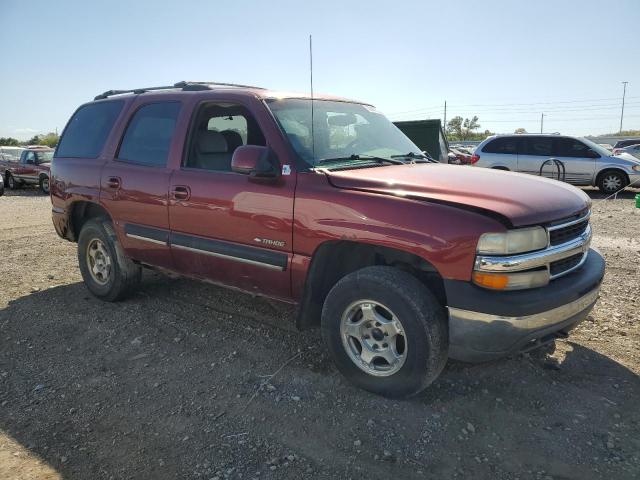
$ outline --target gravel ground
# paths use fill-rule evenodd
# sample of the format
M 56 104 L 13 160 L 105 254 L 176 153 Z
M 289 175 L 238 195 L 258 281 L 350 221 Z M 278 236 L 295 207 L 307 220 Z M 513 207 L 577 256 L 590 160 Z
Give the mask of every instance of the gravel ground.
M 1 479 L 282 479 L 349 478 L 600 479 L 640 479 L 640 353 L 639 346 L 640 210 L 634 208 L 631 192 L 616 201 L 599 202 L 597 192 L 589 191 L 594 200 L 594 245 L 604 253 L 608 267 L 600 300 L 590 317 L 551 356 L 525 355 L 481 365 L 450 362 L 438 381 L 420 397 L 409 401 L 390 401 L 358 390 L 342 379 L 329 360 L 316 332 L 295 332 L 290 307 L 188 280 L 147 273 L 142 289 L 128 301 L 111 305 L 94 299 L 83 286 L 77 266 L 75 245 L 57 238 L 51 224 L 49 200 L 35 191 L 23 190 L 0 197 L 0 464 Z

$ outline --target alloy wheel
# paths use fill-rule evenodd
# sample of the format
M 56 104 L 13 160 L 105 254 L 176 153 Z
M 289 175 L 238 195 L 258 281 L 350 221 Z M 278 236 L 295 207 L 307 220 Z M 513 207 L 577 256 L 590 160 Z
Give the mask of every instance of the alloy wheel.
M 356 366 L 368 374 L 375 376 L 390 376 L 398 372 L 405 363 L 407 356 L 407 344 L 405 331 L 400 321 L 389 308 L 378 302 L 370 300 L 358 300 L 347 307 L 341 319 L 340 330 L 343 346 L 349 357 Z
M 622 181 L 619 175 L 609 174 L 604 177 L 603 182 L 604 189 L 608 192 L 616 192 L 622 188 Z
M 89 242 L 87 249 L 87 264 L 89 268 L 89 272 L 93 280 L 100 285 L 105 285 L 109 280 L 112 269 L 112 261 L 109 253 L 103 242 L 99 239 L 94 239 Z

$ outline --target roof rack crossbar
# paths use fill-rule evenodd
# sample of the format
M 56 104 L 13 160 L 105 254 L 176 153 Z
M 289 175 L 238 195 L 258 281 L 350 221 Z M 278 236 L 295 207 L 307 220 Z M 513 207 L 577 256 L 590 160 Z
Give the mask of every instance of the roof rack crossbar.
M 248 88 L 265 90 L 264 88 L 255 86 L 229 83 L 192 81 L 180 81 L 171 86 L 148 87 L 124 90 L 109 90 L 94 97 L 94 100 L 98 100 L 105 99 L 111 96 L 130 93 L 139 94 L 149 91 L 178 89 L 179 88 L 185 91 L 195 91 L 210 90 L 216 87 L 227 87 Z

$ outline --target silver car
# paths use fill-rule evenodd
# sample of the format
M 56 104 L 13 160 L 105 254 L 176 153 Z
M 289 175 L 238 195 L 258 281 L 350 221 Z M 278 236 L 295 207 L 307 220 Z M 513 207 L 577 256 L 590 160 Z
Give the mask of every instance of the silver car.
M 635 144 L 637 145 L 631 145 L 620 149 L 616 149 L 615 153 L 618 155 L 621 153 L 627 153 L 633 156 L 637 159 L 640 159 L 640 144 Z
M 554 134 L 519 134 L 515 135 L 500 135 L 489 137 L 479 144 L 474 153 L 472 161 L 475 166 L 520 172 L 560 179 L 577 186 L 596 186 L 605 193 L 613 193 L 630 184 L 640 188 L 640 161 L 627 153 L 615 155 L 588 139 Z

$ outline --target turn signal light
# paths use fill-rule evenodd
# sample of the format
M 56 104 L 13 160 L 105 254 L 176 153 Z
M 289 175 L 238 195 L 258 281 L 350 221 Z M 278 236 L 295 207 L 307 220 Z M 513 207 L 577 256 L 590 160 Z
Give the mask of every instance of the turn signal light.
M 482 286 L 486 288 L 496 289 L 500 290 L 504 289 L 508 286 L 509 282 L 509 276 L 502 274 L 484 273 L 475 271 L 477 272 L 473 272 L 473 280 L 477 285 Z
M 477 163 L 479 161 L 480 157 L 478 154 L 473 154 L 471 157 L 470 162 L 472 165 Z

